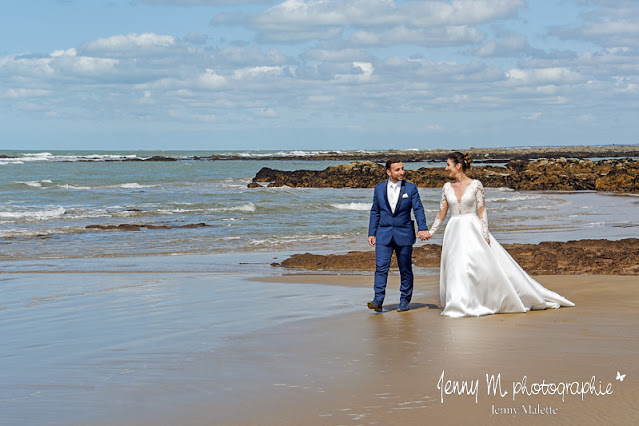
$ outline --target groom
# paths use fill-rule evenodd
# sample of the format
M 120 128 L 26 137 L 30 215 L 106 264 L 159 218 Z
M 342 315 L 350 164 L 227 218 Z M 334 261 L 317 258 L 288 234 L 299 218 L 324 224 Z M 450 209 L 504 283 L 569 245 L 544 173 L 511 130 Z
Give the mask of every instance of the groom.
M 387 180 L 377 185 L 374 190 L 374 196 L 370 216 L 368 238 L 369 244 L 375 248 L 376 266 L 374 285 L 375 298 L 367 304 L 369 308 L 381 313 L 392 255 L 395 250 L 401 278 L 399 311 L 407 311 L 412 296 L 413 286 L 412 259 L 412 247 L 416 240 L 413 221 L 411 219 L 411 209 L 418 223 L 418 235 L 421 240 L 425 240 L 431 237 L 427 226 L 422 203 L 417 188 L 414 184 L 404 180 L 405 171 L 402 161 L 395 159 L 391 159 L 386 162 Z

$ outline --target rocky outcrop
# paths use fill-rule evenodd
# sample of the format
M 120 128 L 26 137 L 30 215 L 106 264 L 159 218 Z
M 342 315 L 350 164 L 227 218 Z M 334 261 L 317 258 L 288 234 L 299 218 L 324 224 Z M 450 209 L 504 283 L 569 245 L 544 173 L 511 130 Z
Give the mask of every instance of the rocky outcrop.
M 506 187 L 518 190 L 590 190 L 635 193 L 639 192 L 639 159 L 616 159 L 593 161 L 585 159 L 567 159 L 562 157 L 558 159 L 543 158 L 531 161 L 517 160 L 508 162 L 505 166 L 484 166 L 472 167 L 468 173 L 470 177 L 480 179 L 485 187 Z M 252 188 L 260 187 L 262 183 L 270 187 L 279 187 L 283 186 L 296 187 L 341 188 L 371 188 L 386 178 L 385 167 L 380 164 L 368 161 L 362 161 L 344 165 L 332 166 L 320 171 L 308 170 L 284 171 L 263 167 L 248 186 Z M 441 168 L 422 168 L 406 172 L 406 178 L 420 187 L 440 187 L 449 180 L 448 173 Z
M 544 242 L 537 244 L 508 244 L 503 246 L 523 269 L 532 274 L 596 274 L 619 275 L 639 275 L 639 239 L 631 238 L 617 241 L 601 240 L 583 240 L 563 242 Z M 375 252 L 371 251 L 355 251 L 342 255 L 296 254 L 280 263 L 274 263 L 273 266 L 298 269 L 315 270 L 362 270 L 375 271 Z M 433 244 L 413 247 L 413 264 L 422 267 L 440 267 L 441 246 Z M 396 260 L 393 256 L 392 268 L 397 268 Z
M 147 161 L 178 161 L 177 159 L 173 157 L 161 156 L 153 156 L 144 160 Z
M 353 188 L 369 188 L 374 186 L 386 177 L 385 167 L 373 162 L 367 161 L 362 161 L 343 165 L 333 166 L 321 171 L 308 170 L 282 171 L 265 167 L 260 170 L 252 181 L 252 183 L 264 182 L 270 182 L 269 187 L 275 187 L 285 186 L 296 187 L 311 187 L 334 188 L 350 187 Z
M 177 225 L 172 225 L 164 224 L 166 225 L 143 224 L 122 224 L 114 225 L 110 224 L 98 225 L 89 225 L 84 228 L 86 229 L 92 230 L 113 231 L 139 231 L 144 228 L 147 229 L 177 229 L 175 228 L 187 229 L 205 227 L 210 226 L 205 223 L 195 223 L 197 224 Z

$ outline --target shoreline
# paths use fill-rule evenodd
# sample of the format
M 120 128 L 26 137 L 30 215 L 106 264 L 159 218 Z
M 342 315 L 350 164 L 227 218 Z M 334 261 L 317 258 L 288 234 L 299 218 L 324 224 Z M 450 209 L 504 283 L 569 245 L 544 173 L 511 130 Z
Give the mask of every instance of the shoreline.
M 0 275 L 6 273 L 203 273 L 255 275 L 260 274 L 277 277 L 291 275 L 366 275 L 375 271 L 374 249 L 365 250 L 320 250 L 314 253 L 296 253 L 290 250 L 272 251 L 203 252 L 191 253 L 158 253 L 119 255 L 81 256 L 48 258 L 26 257 L 0 258 Z M 561 241 L 543 241 L 539 243 L 507 243 L 501 244 L 517 262 L 531 275 L 565 275 L 586 274 L 609 275 L 639 275 L 639 238 L 609 239 L 585 239 Z M 413 263 L 415 268 L 425 268 L 418 274 L 440 266 L 441 243 L 427 242 L 413 247 Z M 393 257 L 390 273 L 395 273 L 397 268 L 396 261 Z M 140 262 L 146 269 L 139 269 Z

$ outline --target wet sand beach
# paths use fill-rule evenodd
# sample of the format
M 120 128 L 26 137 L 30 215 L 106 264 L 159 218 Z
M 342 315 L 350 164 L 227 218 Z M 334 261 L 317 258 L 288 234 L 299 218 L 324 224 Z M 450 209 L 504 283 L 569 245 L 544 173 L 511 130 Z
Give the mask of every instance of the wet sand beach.
M 202 373 L 222 364 L 229 377 L 219 383 L 219 390 L 226 398 L 211 394 L 202 404 L 139 420 L 145 423 L 182 424 L 410 424 L 442 423 L 507 424 L 631 424 L 639 415 L 639 370 L 636 365 L 639 323 L 639 278 L 632 276 L 538 276 L 539 282 L 576 302 L 576 307 L 516 314 L 495 315 L 477 318 L 450 319 L 439 316 L 438 277 L 421 277 L 416 280 L 416 294 L 409 312 L 395 312 L 396 303 L 389 302 L 382 314 L 363 309 L 353 313 L 315 320 L 303 321 L 241 337 L 225 352 L 212 355 L 200 363 Z M 341 275 L 290 275 L 264 279 L 271 282 L 309 285 L 315 283 L 343 286 L 368 287 L 372 277 Z M 488 394 L 487 376 L 500 379 L 501 387 Z M 464 382 L 477 388 L 475 393 L 455 393 Z M 388 283 L 390 300 L 398 287 L 397 276 Z M 549 386 L 566 384 L 563 399 L 558 388 Z M 321 304 L 310 304 L 307 309 L 322 309 Z M 554 394 L 542 395 L 543 389 L 554 389 Z M 617 378 L 618 371 L 625 376 L 623 381 Z
M 0 274 L 5 296 L 0 305 L 1 325 L 6 332 L 1 351 L 6 377 L 0 389 L 1 424 L 169 425 L 250 424 L 408 424 L 473 422 L 477 424 L 497 423 L 628 424 L 638 417 L 639 373 L 636 363 L 639 338 L 639 278 L 635 276 L 537 276 L 539 282 L 575 302 L 575 308 L 458 319 L 440 317 L 438 276 L 418 276 L 410 312 L 397 313 L 399 278 L 391 275 L 385 312 L 376 314 L 365 307 L 371 291 L 371 276 L 339 274 L 275 275 L 257 267 L 249 274 L 210 272 L 114 272 L 123 261 L 102 259 L 98 262 L 112 273 L 87 270 L 83 261 L 70 264 L 67 271 L 45 272 L 8 272 Z M 524 395 L 522 388 L 539 391 L 539 384 L 569 383 L 576 394 Z M 486 375 L 500 379 L 502 393 L 488 395 Z M 472 387 L 461 394 L 451 392 L 464 383 Z M 593 381 L 595 393 L 580 394 Z M 140 270 L 149 270 L 143 258 L 138 259 Z M 212 258 L 204 257 L 196 261 L 203 265 Z M 625 376 L 623 381 L 616 379 L 617 372 Z M 513 386 L 520 388 L 513 400 Z

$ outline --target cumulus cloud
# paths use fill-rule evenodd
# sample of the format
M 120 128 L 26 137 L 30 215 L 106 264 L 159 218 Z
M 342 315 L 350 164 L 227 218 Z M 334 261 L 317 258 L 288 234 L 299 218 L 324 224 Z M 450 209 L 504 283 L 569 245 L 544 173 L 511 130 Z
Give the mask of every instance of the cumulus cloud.
M 439 47 L 461 45 L 480 42 L 485 38 L 477 28 L 466 26 L 450 26 L 430 28 L 411 28 L 401 25 L 382 31 L 357 31 L 352 35 L 351 40 L 355 45 L 376 46 L 388 46 L 402 44 L 410 44 L 422 46 Z
M 315 61 L 330 62 L 351 62 L 355 61 L 364 62 L 370 62 L 374 56 L 371 53 L 363 49 L 349 48 L 325 49 L 313 48 L 304 52 L 302 56 L 306 59 Z
M 589 113 L 588 114 L 584 114 L 579 116 L 577 119 L 579 121 L 586 123 L 592 123 L 596 121 L 596 119 L 594 115 Z
M 202 45 L 206 43 L 209 37 L 205 34 L 201 34 L 194 32 L 190 32 L 190 33 L 186 35 L 183 39 L 185 42 L 197 45 Z
M 250 4 L 273 3 L 273 0 L 137 0 L 138 2 L 147 4 L 156 5 L 186 6 L 208 6 L 231 5 Z
M 271 76 L 279 76 L 283 74 L 283 67 L 273 66 L 261 66 L 257 67 L 254 67 L 238 69 L 234 71 L 233 78 L 239 80 L 259 79 L 259 78 Z
M 571 39 L 588 41 L 607 47 L 624 47 L 631 46 L 639 49 L 639 3 L 632 0 L 620 0 L 616 1 L 602 0 L 586 0 L 585 3 L 592 7 L 589 11 L 582 14 L 583 24 L 576 26 L 556 26 L 550 29 L 550 34 L 563 39 Z
M 518 125 L 541 124 L 557 119 L 554 111 L 574 109 L 572 121 L 594 109 L 600 122 L 606 122 L 600 108 L 636 110 L 639 87 L 639 49 L 634 45 L 605 44 L 596 49 L 542 51 L 531 46 L 532 35 L 514 34 L 502 29 L 501 19 L 515 19 L 524 2 L 516 0 L 455 1 L 327 0 L 285 0 L 270 8 L 260 7 L 243 8 L 244 12 L 214 16 L 212 32 L 224 30 L 218 25 L 234 25 L 233 38 L 249 29 L 255 33 L 243 40 L 229 40 L 196 32 L 179 35 L 148 33 L 116 34 L 74 46 L 58 46 L 49 54 L 14 54 L 0 57 L 0 107 L 41 116 L 80 117 L 98 119 L 120 117 L 168 122 L 179 121 L 205 128 L 244 128 L 247 122 L 317 126 L 320 121 L 343 128 L 368 130 L 382 120 L 371 120 L 369 114 L 388 115 L 404 121 L 413 116 L 421 132 L 452 134 L 458 130 L 447 119 L 434 118 L 431 112 L 484 114 L 495 111 L 511 111 Z M 628 37 L 634 34 L 633 26 L 608 26 L 608 33 L 600 29 L 597 40 L 610 40 L 611 30 Z M 589 16 L 581 30 L 596 22 L 627 22 L 627 18 L 610 15 L 603 21 Z M 167 1 L 163 4 L 196 6 L 194 2 Z M 595 6 L 609 10 L 614 4 L 600 1 Z
M 132 33 L 125 35 L 117 35 L 89 42 L 82 50 L 82 54 L 97 56 L 107 56 L 118 57 L 134 55 L 135 56 L 159 54 L 165 54 L 169 48 L 176 46 L 177 41 L 173 36 L 150 33 L 137 34 Z
M 585 78 L 578 73 L 566 68 L 558 67 L 552 68 L 544 68 L 524 70 L 525 69 L 512 69 L 505 74 L 509 82 L 516 85 L 523 84 L 525 85 L 532 84 L 565 83 L 573 83 L 583 81 Z
M 336 74 L 334 80 L 339 83 L 365 83 L 373 81 L 373 76 L 374 68 L 372 64 L 368 62 L 352 62 L 352 72 L 348 74 Z
M 34 97 L 42 97 L 50 95 L 52 91 L 39 89 L 19 88 L 9 88 L 4 92 L 4 97 L 8 98 L 19 99 Z
M 217 74 L 214 70 L 210 69 L 206 69 L 205 72 L 199 75 L 198 80 L 202 88 L 211 89 L 218 89 L 226 86 L 227 82 L 226 78 Z
M 540 51 L 532 49 L 526 36 L 519 34 L 515 34 L 499 40 L 490 40 L 472 51 L 474 55 L 482 57 L 504 57 L 517 56 L 526 54 L 530 54 L 534 52 L 541 53 Z
M 265 51 L 255 46 L 235 46 L 231 45 L 217 51 L 214 55 L 215 59 L 226 66 L 246 66 L 250 65 L 273 66 L 282 65 L 290 63 L 291 59 L 289 58 L 280 51 L 276 49 L 269 49 Z
M 479 30 L 474 26 L 496 20 L 515 16 L 520 8 L 526 5 L 522 0 L 455 0 L 451 2 L 439 1 L 418 2 L 412 1 L 399 3 L 391 0 L 287 0 L 264 11 L 252 14 L 246 13 L 233 13 L 219 14 L 211 21 L 213 25 L 241 25 L 246 26 L 258 32 L 258 39 L 265 42 L 272 41 L 303 41 L 311 39 L 326 39 L 339 37 L 348 29 L 356 29 L 355 43 L 367 45 L 383 43 L 381 45 L 412 44 L 435 46 L 445 46 L 458 44 L 464 42 L 480 42 L 483 38 Z
M 276 118 L 277 114 L 275 110 L 271 108 L 260 108 L 256 110 L 256 114 L 261 117 L 268 118 Z
M 529 115 L 524 116 L 520 117 L 521 119 L 528 120 L 537 120 L 543 114 L 540 112 L 536 112 Z

